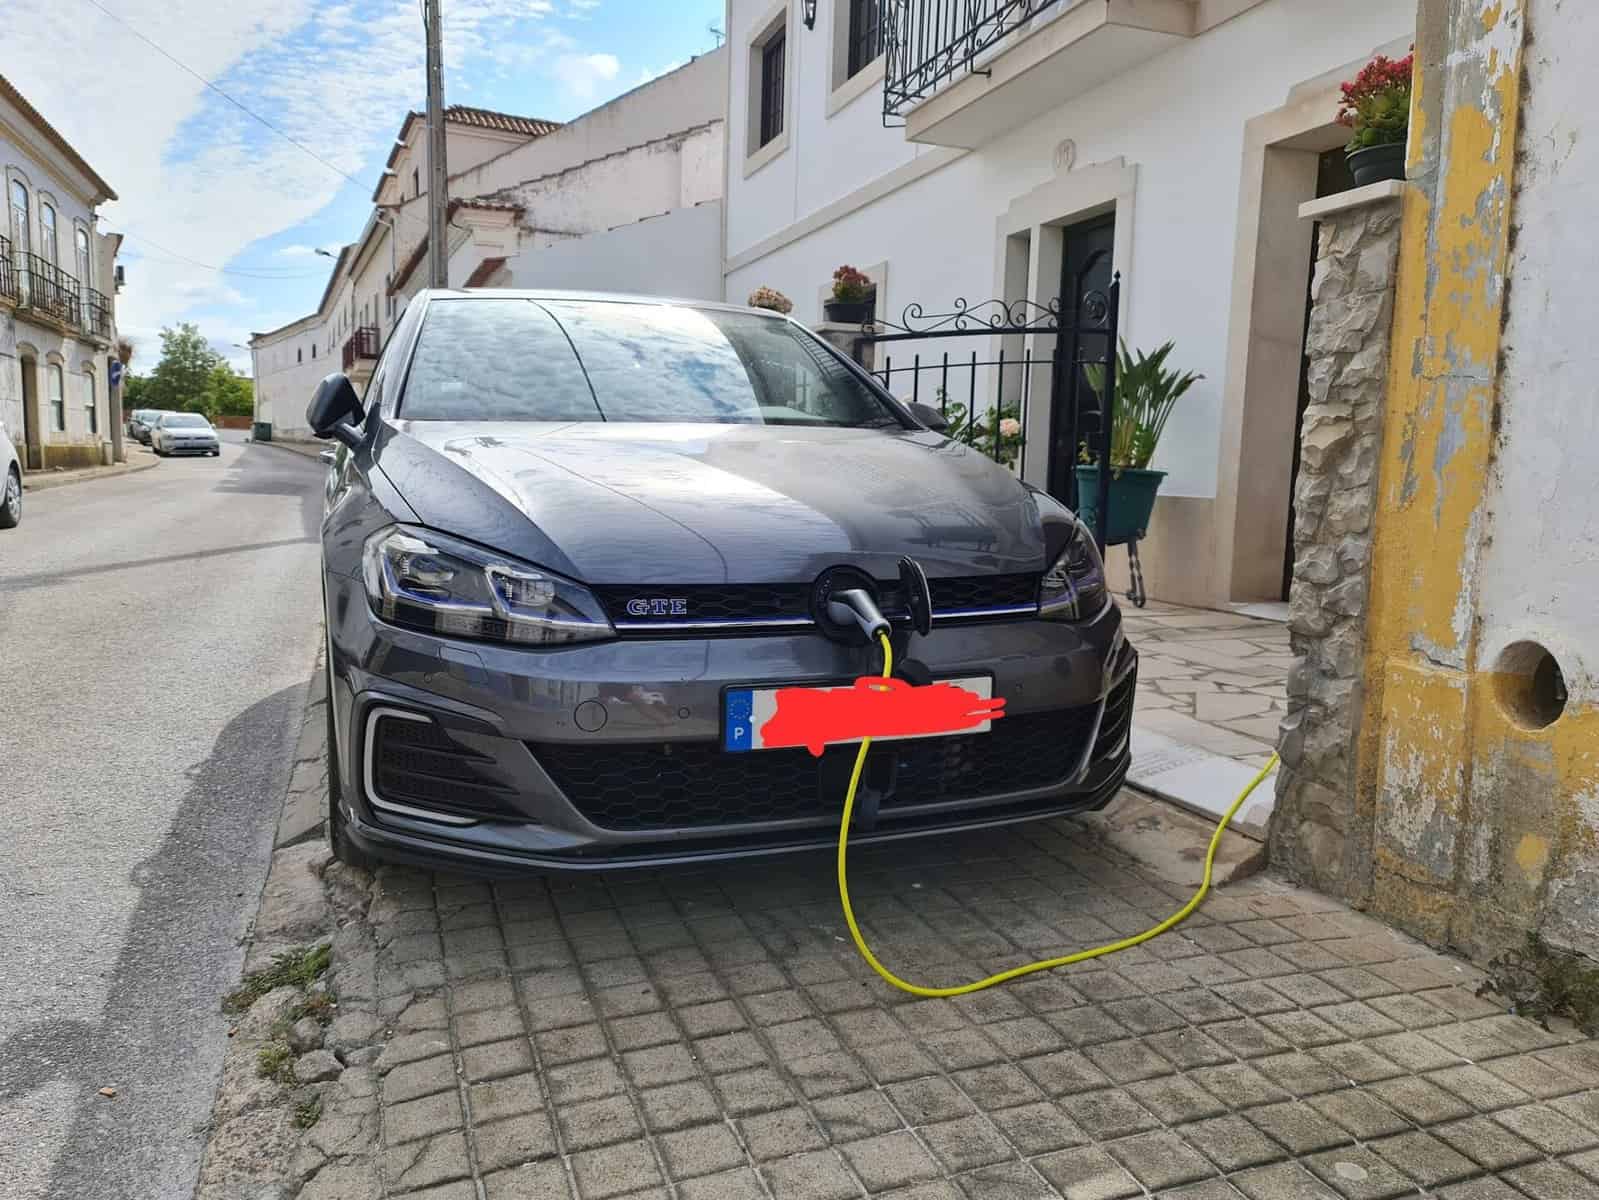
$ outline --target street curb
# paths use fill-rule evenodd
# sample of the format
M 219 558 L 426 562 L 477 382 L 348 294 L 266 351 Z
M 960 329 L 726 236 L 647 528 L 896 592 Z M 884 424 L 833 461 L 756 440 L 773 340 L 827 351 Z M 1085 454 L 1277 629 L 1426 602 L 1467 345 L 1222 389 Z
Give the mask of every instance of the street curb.
M 380 887 L 365 873 L 335 862 L 324 839 L 326 777 L 323 764 L 324 673 L 319 649 L 306 689 L 295 761 L 275 832 L 273 859 L 249 933 L 243 976 L 272 966 L 274 955 L 329 946 L 328 970 L 308 984 L 280 986 L 260 996 L 245 1012 L 230 1018 L 229 1039 L 195 1192 L 196 1200 L 289 1200 L 377 1200 L 381 1192 L 377 1158 L 380 1143 L 377 1064 L 405 1006 L 386 1011 L 377 996 L 377 948 L 366 910 Z
M 257 441 L 252 439 L 245 444 L 252 445 L 263 445 L 296 454 L 302 457 L 314 459 L 319 458 L 321 451 L 327 447 L 320 442 L 266 441 Z
M 161 464 L 159 458 L 148 462 L 116 464 L 91 470 L 81 474 L 74 472 L 56 476 L 41 472 L 29 473 L 23 477 L 23 493 L 41 491 L 71 485 L 119 477 L 153 468 Z
M 1097 834 L 1105 844 L 1159 876 L 1163 881 L 1196 889 L 1202 880 L 1205 849 L 1216 827 L 1213 819 L 1198 817 L 1184 807 L 1126 784 L 1103 810 L 1070 818 Z M 1215 889 L 1241 881 L 1262 871 L 1268 864 L 1266 844 L 1229 828 L 1223 833 L 1214 865 L 1211 884 Z

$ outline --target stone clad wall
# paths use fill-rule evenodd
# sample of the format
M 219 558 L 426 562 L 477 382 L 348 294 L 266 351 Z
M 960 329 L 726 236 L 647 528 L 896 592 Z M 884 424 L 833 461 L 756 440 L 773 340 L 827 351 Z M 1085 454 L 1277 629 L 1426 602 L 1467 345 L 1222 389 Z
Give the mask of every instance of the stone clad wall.
M 1355 899 L 1369 887 L 1372 860 L 1371 817 L 1357 814 L 1355 745 L 1360 707 L 1373 514 L 1376 498 L 1400 224 L 1400 200 L 1387 197 L 1322 217 L 1306 345 L 1310 398 L 1301 434 L 1301 462 L 1294 495 L 1295 564 L 1289 625 L 1293 649 L 1300 659 L 1290 673 L 1271 847 L 1273 862 L 1314 887 Z

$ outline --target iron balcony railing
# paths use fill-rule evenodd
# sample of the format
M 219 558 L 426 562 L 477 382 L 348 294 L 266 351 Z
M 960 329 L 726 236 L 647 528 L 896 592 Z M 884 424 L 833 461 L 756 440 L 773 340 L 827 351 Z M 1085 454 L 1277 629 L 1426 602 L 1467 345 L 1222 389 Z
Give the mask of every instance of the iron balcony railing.
M 0 297 L 66 325 L 70 325 L 108 342 L 113 334 L 112 303 L 105 294 L 83 285 L 79 280 L 41 256 L 30 253 L 16 253 L 10 239 L 0 236 Z
M 984 53 L 1045 10 L 1076 2 L 1072 0 L 888 0 L 884 38 L 885 53 L 884 120 L 902 119 L 906 112 L 957 78 L 972 73 L 987 73 L 982 64 Z
M 21 303 L 39 313 L 66 324 L 78 324 L 80 319 L 80 301 L 78 281 L 43 257 L 32 253 L 15 254 L 21 280 Z
M 112 333 L 112 315 L 111 304 L 107 296 L 91 288 L 82 288 L 81 316 L 80 323 L 82 328 L 90 334 L 105 340 L 110 340 Z
M 350 371 L 358 360 L 367 359 L 374 359 L 378 358 L 380 338 L 379 331 L 375 326 L 362 326 L 355 329 L 343 347 L 343 370 Z
M 20 286 L 17 270 L 12 258 L 12 245 L 10 239 L 0 235 L 0 297 L 15 303 L 20 302 Z

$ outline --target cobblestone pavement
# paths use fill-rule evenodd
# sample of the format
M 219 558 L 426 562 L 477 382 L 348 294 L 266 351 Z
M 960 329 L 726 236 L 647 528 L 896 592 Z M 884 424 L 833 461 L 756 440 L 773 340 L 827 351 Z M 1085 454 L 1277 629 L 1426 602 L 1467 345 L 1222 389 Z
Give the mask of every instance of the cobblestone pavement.
M 1187 1200 L 1361 1200 L 1421 1194 L 1468 1200 L 1599 1197 L 1599 1046 L 1567 1030 L 1550 1033 L 1473 995 L 1480 974 L 1330 900 L 1263 877 L 1226 889 L 1179 930 L 1125 953 L 957 1000 L 917 1000 L 881 985 L 846 942 L 826 854 L 702 871 L 487 883 L 385 869 L 369 909 L 379 949 L 373 976 L 383 1021 L 396 1032 L 377 1062 L 385 1194 L 438 1200 L 674 1197 L 680 1200 L 821 1200 L 1159 1196 Z M 1060 821 L 978 836 L 864 850 L 853 858 L 852 885 L 869 937 L 887 963 L 920 981 L 947 982 L 1126 935 L 1165 917 L 1187 896 L 1105 851 L 1081 825 Z
M 1142 728 L 1257 768 L 1263 765 L 1277 742 L 1278 725 L 1286 710 L 1286 678 L 1293 661 L 1286 624 L 1237 614 L 1189 608 L 1152 601 L 1142 611 L 1125 605 L 1123 611 L 1128 636 L 1140 650 L 1140 670 L 1134 722 Z

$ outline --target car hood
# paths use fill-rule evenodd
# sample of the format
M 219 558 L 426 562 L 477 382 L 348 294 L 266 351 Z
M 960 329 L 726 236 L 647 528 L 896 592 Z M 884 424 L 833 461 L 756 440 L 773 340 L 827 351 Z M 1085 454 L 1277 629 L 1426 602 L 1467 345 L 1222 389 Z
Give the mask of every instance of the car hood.
M 935 576 L 1041 571 L 1046 561 L 1039 503 L 1014 475 L 970 448 L 933 432 L 704 424 L 400 422 L 383 428 L 375 451 L 378 464 L 422 522 L 590 583 L 807 582 L 830 566 L 851 563 L 882 579 L 895 576 L 900 555 L 911 555 Z

